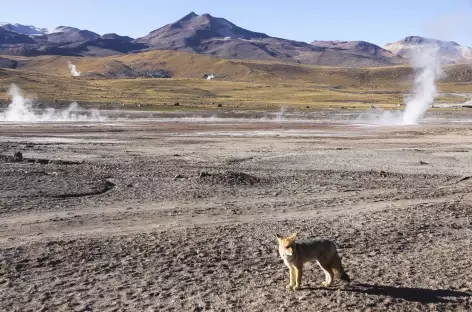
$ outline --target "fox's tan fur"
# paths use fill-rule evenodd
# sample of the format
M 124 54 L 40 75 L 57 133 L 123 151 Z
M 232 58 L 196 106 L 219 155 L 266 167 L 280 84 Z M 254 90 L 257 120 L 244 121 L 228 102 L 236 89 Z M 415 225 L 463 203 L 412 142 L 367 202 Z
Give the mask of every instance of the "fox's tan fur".
M 287 286 L 288 289 L 298 290 L 300 289 L 304 263 L 316 261 L 325 273 L 326 279 L 322 284 L 326 287 L 330 286 L 333 280 L 335 274 L 339 276 L 342 281 L 350 282 L 350 278 L 344 270 L 341 260 L 337 251 L 336 245 L 331 240 L 314 240 L 306 242 L 296 242 L 296 233 L 288 237 L 283 237 L 277 234 L 276 236 L 279 244 L 279 253 L 285 264 L 289 269 L 290 282 Z

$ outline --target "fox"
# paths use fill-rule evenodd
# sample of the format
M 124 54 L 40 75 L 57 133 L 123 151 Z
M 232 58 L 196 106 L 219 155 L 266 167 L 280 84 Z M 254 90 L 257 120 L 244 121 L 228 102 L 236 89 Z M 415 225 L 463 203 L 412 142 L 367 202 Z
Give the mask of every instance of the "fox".
M 325 273 L 325 281 L 321 284 L 326 287 L 330 287 L 332 283 L 335 274 L 342 280 L 349 284 L 351 280 L 349 276 L 345 271 L 335 244 L 333 241 L 325 239 L 316 239 L 305 242 L 296 242 L 297 233 L 295 233 L 285 238 L 278 234 L 275 235 L 278 241 L 278 251 L 285 264 L 289 269 L 289 284 L 285 287 L 290 290 L 299 290 L 301 286 L 302 275 L 303 271 L 303 264 L 316 261 Z

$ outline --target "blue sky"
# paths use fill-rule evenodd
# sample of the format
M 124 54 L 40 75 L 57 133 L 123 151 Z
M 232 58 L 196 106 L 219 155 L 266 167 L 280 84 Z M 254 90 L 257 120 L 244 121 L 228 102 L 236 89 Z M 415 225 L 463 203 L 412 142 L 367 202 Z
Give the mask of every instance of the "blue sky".
M 243 0 L 235 1 L 213 0 L 122 0 L 79 0 L 72 1 L 60 0 L 33 0 L 11 1 L 1 0 L 0 22 L 14 22 L 42 27 L 71 26 L 94 31 L 100 34 L 112 32 L 133 37 L 143 36 L 151 31 L 176 20 L 192 11 L 198 14 L 209 13 L 214 16 L 223 17 L 241 27 L 279 37 L 309 42 L 313 40 L 364 40 L 380 45 L 398 40 L 410 35 L 418 35 L 456 41 L 461 44 L 472 46 L 472 32 L 466 30 L 472 30 L 472 1 L 468 0 L 395 0 L 391 1 L 371 0 L 291 0 Z

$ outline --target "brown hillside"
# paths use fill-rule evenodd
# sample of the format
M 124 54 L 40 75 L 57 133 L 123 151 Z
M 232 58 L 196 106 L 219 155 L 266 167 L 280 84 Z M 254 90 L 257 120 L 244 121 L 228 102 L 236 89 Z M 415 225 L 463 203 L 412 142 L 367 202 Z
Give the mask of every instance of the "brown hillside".
M 200 79 L 206 74 L 221 75 L 221 80 L 234 81 L 264 82 L 301 81 L 337 86 L 386 85 L 397 84 L 410 76 L 411 68 L 399 66 L 394 67 L 368 68 L 345 68 L 295 64 L 271 61 L 261 61 L 229 60 L 215 57 L 175 51 L 154 51 L 127 55 L 104 57 L 77 57 L 55 56 L 42 56 L 29 58 L 21 57 L 10 57 L 18 62 L 18 69 L 64 76 L 71 76 L 67 64 L 70 60 L 85 77 L 115 78 L 121 72 L 125 73 L 130 69 L 140 72 L 159 69 L 167 71 L 175 78 L 189 78 Z
M 162 69 L 168 71 L 175 78 L 189 78 L 200 79 L 206 74 L 218 74 L 224 77 L 219 79 L 230 81 L 256 81 L 264 82 L 293 80 L 344 86 L 348 85 L 353 86 L 365 85 L 370 86 L 401 85 L 412 78 L 412 69 L 407 66 L 393 66 L 366 68 L 345 68 L 298 64 L 270 61 L 231 60 L 196 54 L 174 51 L 153 51 L 149 52 L 126 55 L 105 57 L 73 57 L 59 56 L 19 57 L 8 57 L 18 63 L 18 69 L 64 76 L 70 76 L 70 72 L 67 64 L 70 60 L 84 76 L 101 77 L 116 77 L 117 73 L 127 68 L 139 71 Z M 449 82 L 472 82 L 472 68 L 467 65 L 450 65 L 445 68 L 446 73 L 442 80 Z

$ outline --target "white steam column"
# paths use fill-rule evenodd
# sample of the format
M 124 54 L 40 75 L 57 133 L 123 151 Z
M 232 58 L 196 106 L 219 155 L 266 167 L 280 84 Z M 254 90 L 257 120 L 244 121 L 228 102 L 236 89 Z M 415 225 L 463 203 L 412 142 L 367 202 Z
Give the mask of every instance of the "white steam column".
M 436 82 L 441 76 L 442 72 L 440 59 L 438 55 L 439 46 L 435 45 L 427 45 L 429 46 L 418 47 L 412 51 L 412 65 L 415 71 L 415 86 L 413 96 L 406 100 L 406 108 L 402 117 L 402 125 L 413 125 L 417 124 L 419 119 L 424 115 L 429 107 L 433 104 L 437 94 L 437 89 Z
M 81 73 L 76 70 L 76 65 L 72 64 L 69 60 L 68 62 L 68 66 L 72 76 L 76 77 L 81 75 Z

